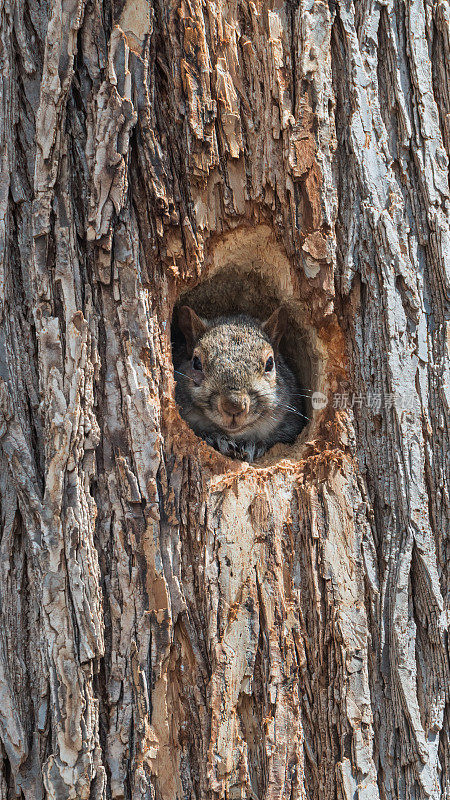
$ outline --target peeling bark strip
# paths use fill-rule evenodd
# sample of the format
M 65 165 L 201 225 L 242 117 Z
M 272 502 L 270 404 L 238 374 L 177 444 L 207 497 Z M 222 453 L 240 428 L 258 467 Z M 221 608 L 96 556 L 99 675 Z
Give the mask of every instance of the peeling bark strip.
M 19 0 L 1 5 L 0 254 L 0 799 L 233 800 L 448 800 L 450 793 L 447 621 L 449 486 L 449 220 L 450 6 L 445 0 L 250 2 L 52 0 L 43 4 Z M 327 395 L 327 407 L 308 411 L 312 421 L 294 446 L 277 446 L 257 466 L 230 462 L 195 437 L 175 411 L 170 320 L 181 295 L 209 314 L 241 308 L 261 318 L 283 301 L 293 322 L 286 345 L 306 389 Z

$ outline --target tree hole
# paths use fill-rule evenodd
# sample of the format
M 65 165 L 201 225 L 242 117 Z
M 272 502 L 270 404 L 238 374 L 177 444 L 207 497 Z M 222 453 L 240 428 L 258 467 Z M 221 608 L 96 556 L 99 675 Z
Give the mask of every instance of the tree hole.
M 294 456 L 293 445 L 303 441 L 316 412 L 313 407 L 312 396 L 316 390 L 320 368 L 318 350 L 315 346 L 315 330 L 305 323 L 305 309 L 300 299 L 296 298 L 296 284 L 288 261 L 277 249 L 278 260 L 271 259 L 268 247 L 258 259 L 258 245 L 255 241 L 255 246 L 250 250 L 248 259 L 243 260 L 241 248 L 237 254 L 226 250 L 226 255 L 231 263 L 222 264 L 220 257 L 209 268 L 205 278 L 197 286 L 182 291 L 174 308 L 171 331 L 172 349 L 175 380 L 189 387 L 196 377 L 187 379 L 186 363 L 202 368 L 201 362 L 186 339 L 182 307 L 187 306 L 207 322 L 220 318 L 244 315 L 260 323 L 267 321 L 280 306 L 287 321 L 279 346 L 279 353 L 290 371 L 294 375 L 296 384 L 291 401 L 284 403 L 292 407 L 291 419 L 297 420 L 298 426 L 292 441 L 276 439 L 278 427 L 267 438 L 270 445 L 266 450 L 258 448 L 248 456 L 248 452 L 237 447 L 235 452 L 222 450 L 225 454 L 238 459 L 251 461 L 263 459 L 266 464 L 268 450 L 279 458 Z M 208 433 L 202 434 L 192 425 L 195 432 L 217 449 L 221 449 Z M 179 408 L 188 400 L 181 399 L 177 390 L 177 400 Z M 266 370 L 271 367 L 270 357 L 266 362 Z M 237 255 L 241 263 L 233 261 Z M 262 414 L 262 426 L 266 422 Z M 190 419 L 182 413 L 188 423 Z

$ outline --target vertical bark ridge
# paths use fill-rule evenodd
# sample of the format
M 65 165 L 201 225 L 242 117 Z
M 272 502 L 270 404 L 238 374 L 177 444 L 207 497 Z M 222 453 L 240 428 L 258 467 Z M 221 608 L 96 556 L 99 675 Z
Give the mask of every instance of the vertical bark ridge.
M 373 505 L 378 506 L 375 523 L 383 532 L 382 604 L 380 621 L 388 646 L 385 661 L 379 664 L 384 685 L 382 717 L 394 715 L 396 729 L 403 730 L 393 748 L 412 766 L 403 776 L 397 773 L 397 764 L 379 739 L 384 791 L 397 796 L 442 797 L 436 733 L 443 731 L 448 665 L 444 650 L 442 589 L 447 585 L 437 562 L 444 523 L 434 515 L 434 488 L 447 480 L 441 471 L 437 484 L 429 480 L 431 460 L 438 471 L 444 449 L 441 429 L 437 433 L 435 404 L 438 395 L 439 417 L 445 407 L 442 372 L 434 366 L 445 361 L 443 336 L 446 284 L 448 220 L 444 205 L 448 192 L 448 168 L 439 125 L 439 117 L 432 86 L 431 42 L 423 3 L 391 3 L 384 9 L 367 7 L 360 15 L 360 35 L 356 34 L 351 14 L 340 5 L 336 53 L 344 69 L 362 70 L 352 95 L 353 112 L 341 92 L 340 120 L 341 170 L 346 172 L 342 188 L 357 201 L 362 213 L 350 241 L 343 238 L 340 256 L 343 277 L 352 294 L 352 343 L 356 393 L 369 386 L 384 404 L 393 394 L 410 396 L 414 402 L 411 411 L 376 412 L 355 408 L 357 438 L 366 445 L 358 447 Z M 397 466 L 387 481 L 379 467 L 387 458 Z M 423 635 L 423 625 L 438 647 L 432 656 Z M 343 211 L 338 224 L 348 231 L 347 211 Z M 427 674 L 428 691 L 423 693 L 422 674 Z M 362 350 L 370 357 L 361 360 Z M 343 132 L 348 124 L 351 136 Z

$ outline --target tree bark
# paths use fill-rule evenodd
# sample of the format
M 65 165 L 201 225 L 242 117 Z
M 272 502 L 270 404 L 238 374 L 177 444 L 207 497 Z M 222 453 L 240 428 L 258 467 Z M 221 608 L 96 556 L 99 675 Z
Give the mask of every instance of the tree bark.
M 450 143 L 450 7 L 447 0 L 276 1 L 124 0 L 7 0 L 1 6 L 0 242 L 0 799 L 215 800 L 417 800 L 450 798 L 447 622 L 449 486 L 448 340 L 450 255 L 448 158 Z M 306 394 L 325 394 L 325 407 L 306 406 L 310 421 L 294 446 L 278 445 L 254 465 L 229 460 L 202 443 L 180 418 L 175 404 L 170 325 L 178 302 L 188 299 L 203 314 L 243 309 L 261 318 L 284 302 L 292 323 L 286 346 Z

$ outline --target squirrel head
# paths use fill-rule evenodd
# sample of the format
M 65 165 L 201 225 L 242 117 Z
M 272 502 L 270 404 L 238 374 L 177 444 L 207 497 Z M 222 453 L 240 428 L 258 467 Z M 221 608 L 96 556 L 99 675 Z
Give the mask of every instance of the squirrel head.
M 245 315 L 218 318 L 210 321 L 200 318 L 189 306 L 182 306 L 178 313 L 178 324 L 186 339 L 189 360 L 183 364 L 184 385 L 196 409 L 214 425 L 230 435 L 237 436 L 257 427 L 264 418 L 268 420 L 277 403 L 277 385 L 279 381 L 277 370 L 279 358 L 278 347 L 287 325 L 287 317 L 284 308 L 280 306 L 263 324 Z

